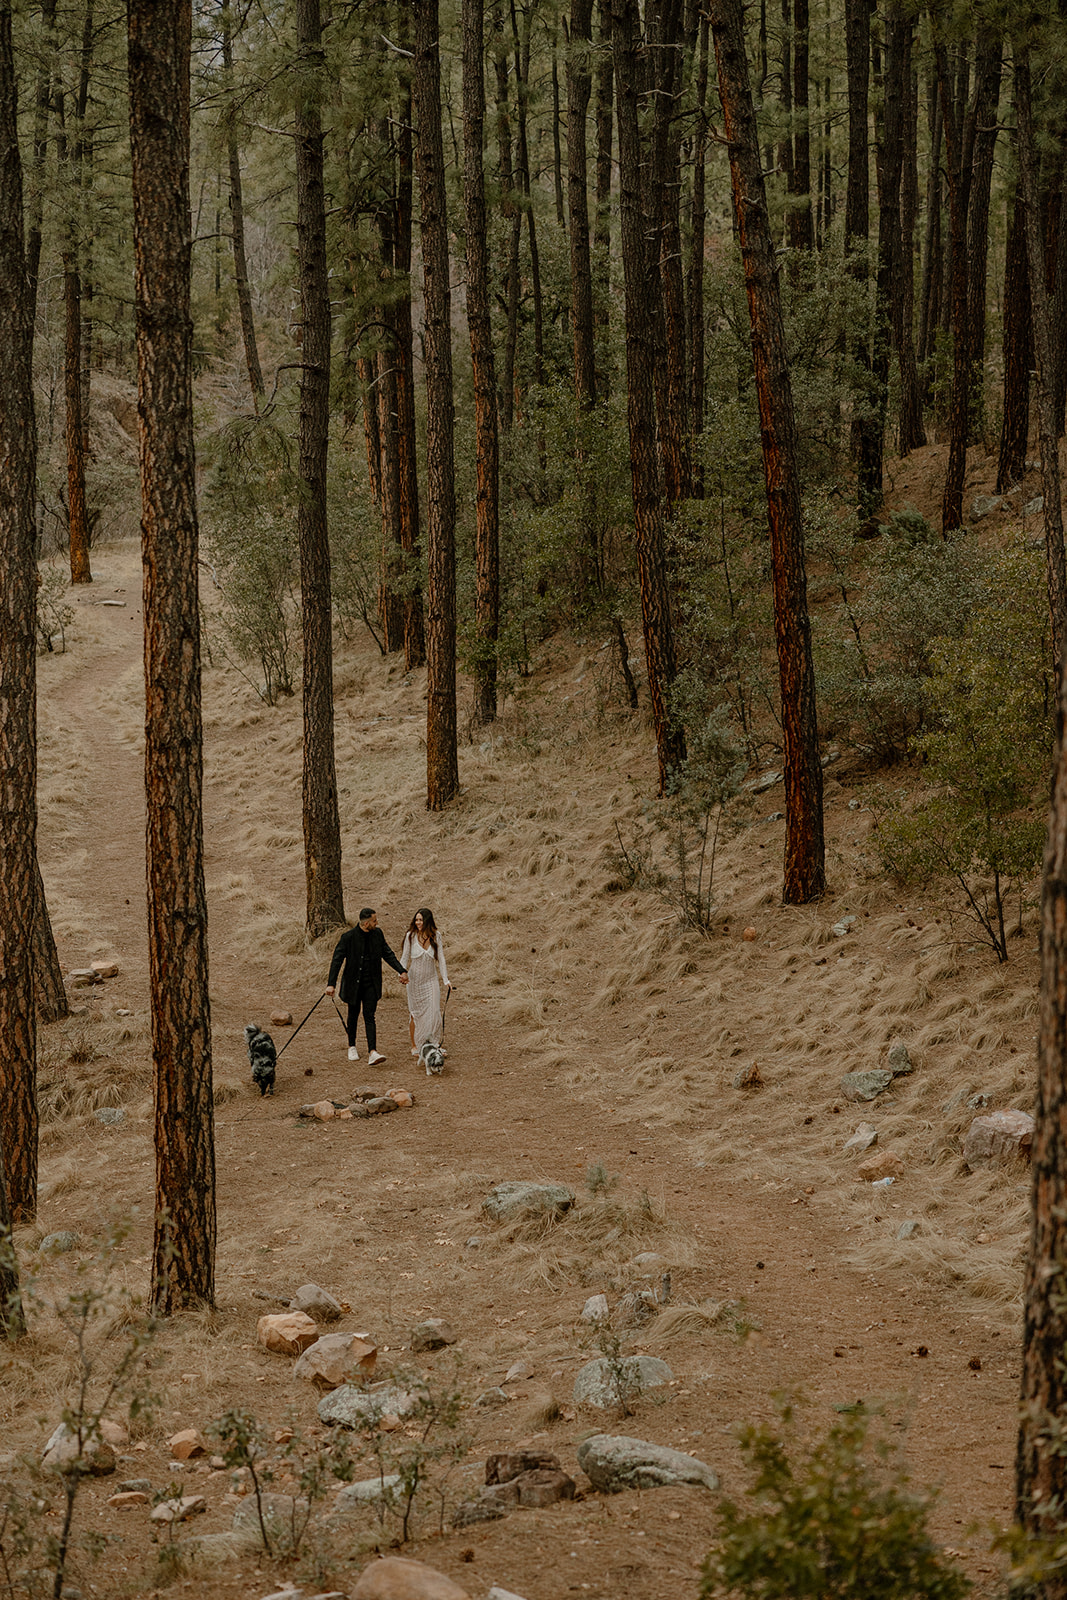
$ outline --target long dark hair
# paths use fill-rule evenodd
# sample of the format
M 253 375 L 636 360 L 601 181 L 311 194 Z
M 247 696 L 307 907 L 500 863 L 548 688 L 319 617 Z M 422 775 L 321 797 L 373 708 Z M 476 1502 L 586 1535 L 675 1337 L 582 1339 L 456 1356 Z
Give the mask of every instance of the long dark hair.
M 416 918 L 421 915 L 423 922 L 422 932 L 429 935 L 435 960 L 438 958 L 438 946 L 437 939 L 438 931 L 432 911 L 427 908 L 419 908 L 414 915 L 409 926 L 408 933 L 412 941 L 416 938 L 419 931 L 416 925 Z

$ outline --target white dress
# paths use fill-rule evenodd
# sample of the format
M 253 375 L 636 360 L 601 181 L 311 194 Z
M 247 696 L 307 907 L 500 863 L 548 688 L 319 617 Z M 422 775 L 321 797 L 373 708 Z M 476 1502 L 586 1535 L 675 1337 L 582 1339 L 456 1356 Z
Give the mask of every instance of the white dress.
M 440 933 L 437 933 L 437 956 L 435 960 L 432 942 L 423 949 L 417 935 L 405 934 L 400 962 L 410 977 L 406 989 L 410 1015 L 414 1021 L 415 1049 L 428 1042 L 440 1045 L 443 1028 L 440 982 L 448 983 L 447 967 Z

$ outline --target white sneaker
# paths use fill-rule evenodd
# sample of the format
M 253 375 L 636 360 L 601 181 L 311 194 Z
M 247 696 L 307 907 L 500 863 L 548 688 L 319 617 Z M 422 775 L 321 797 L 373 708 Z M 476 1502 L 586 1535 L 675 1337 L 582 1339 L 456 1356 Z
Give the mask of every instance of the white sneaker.
M 355 1046 L 349 1046 L 348 1051 L 348 1061 L 359 1061 L 359 1056 L 358 1051 Z
M 412 1057 L 418 1058 L 419 1054 L 419 1049 L 412 1047 L 411 1052 Z
M 387 1059 L 385 1055 L 373 1049 L 368 1056 L 368 1065 L 372 1066 L 383 1062 Z

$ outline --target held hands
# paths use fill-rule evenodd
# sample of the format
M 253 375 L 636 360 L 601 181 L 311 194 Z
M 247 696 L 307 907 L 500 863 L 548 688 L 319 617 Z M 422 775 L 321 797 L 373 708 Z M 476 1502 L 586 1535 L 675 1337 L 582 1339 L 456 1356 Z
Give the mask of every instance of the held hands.
M 400 983 L 405 986 L 409 981 L 408 973 L 398 974 Z
M 325 989 L 325 994 L 331 996 L 335 993 L 335 985 L 328 985 Z

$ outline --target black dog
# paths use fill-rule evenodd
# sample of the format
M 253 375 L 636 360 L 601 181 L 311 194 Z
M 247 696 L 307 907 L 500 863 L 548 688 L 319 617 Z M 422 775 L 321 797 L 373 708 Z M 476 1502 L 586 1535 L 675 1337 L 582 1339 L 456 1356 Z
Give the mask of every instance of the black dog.
M 257 1024 L 248 1024 L 244 1030 L 253 1082 L 259 1086 L 261 1097 L 274 1093 L 277 1053 L 274 1042 L 270 1035 L 259 1028 Z

